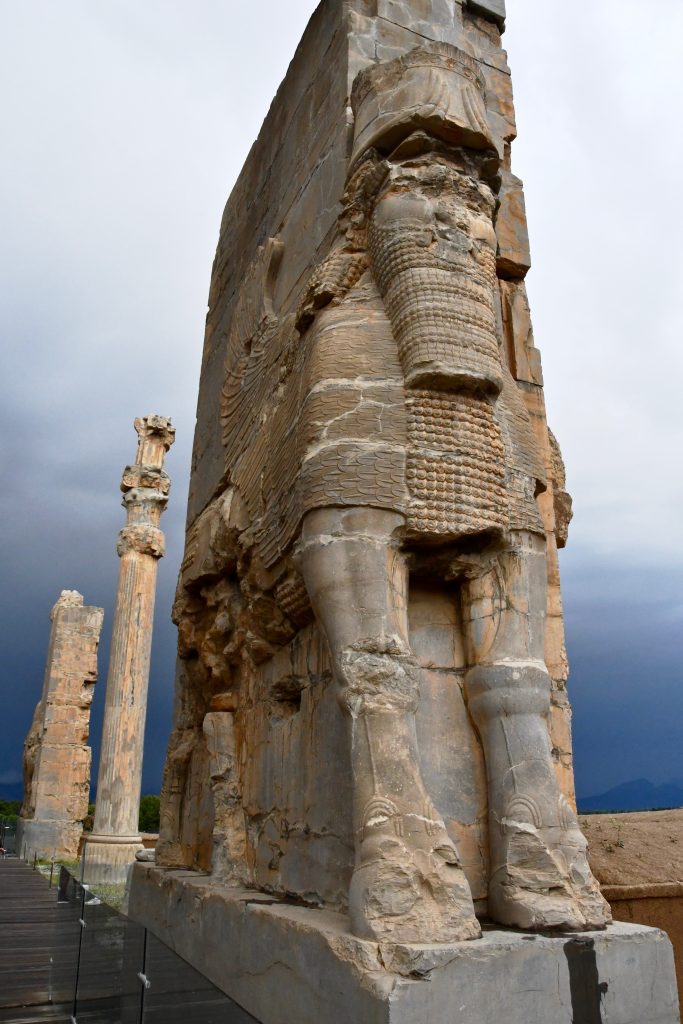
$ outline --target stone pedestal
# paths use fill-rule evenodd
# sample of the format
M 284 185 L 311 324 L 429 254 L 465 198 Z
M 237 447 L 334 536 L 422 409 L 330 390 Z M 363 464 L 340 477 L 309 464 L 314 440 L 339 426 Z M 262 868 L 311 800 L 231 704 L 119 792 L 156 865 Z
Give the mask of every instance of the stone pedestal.
M 24 748 L 24 799 L 17 829 L 17 850 L 26 858 L 77 858 L 83 820 L 88 812 L 91 752 L 87 744 L 92 697 L 97 675 L 97 651 L 103 619 L 103 609 L 84 605 L 82 596 L 77 591 L 63 591 L 51 612 L 52 625 L 42 697 L 37 706 Z
M 117 548 L 121 560 L 108 675 L 93 834 L 88 837 L 85 853 L 85 879 L 89 882 L 119 882 L 125 880 L 129 865 L 143 846 L 138 827 L 145 722 L 158 559 L 164 555 L 164 537 L 159 527 L 160 517 L 167 504 L 170 480 L 162 468 L 165 454 L 173 442 L 175 432 L 168 419 L 156 415 L 135 420 L 135 428 L 139 436 L 136 463 L 124 470 L 121 486 L 128 521 L 119 536 Z
M 263 1024 L 318 1024 L 321 1020 L 342 1024 L 552 1024 L 677 1024 L 679 1017 L 671 944 L 663 931 L 636 925 L 613 924 L 604 931 L 550 936 L 485 927 L 481 940 L 438 945 L 377 943 L 352 936 L 346 917 L 327 911 L 280 903 L 259 892 L 227 888 L 198 873 L 165 870 L 135 864 L 130 892 L 133 914 Z

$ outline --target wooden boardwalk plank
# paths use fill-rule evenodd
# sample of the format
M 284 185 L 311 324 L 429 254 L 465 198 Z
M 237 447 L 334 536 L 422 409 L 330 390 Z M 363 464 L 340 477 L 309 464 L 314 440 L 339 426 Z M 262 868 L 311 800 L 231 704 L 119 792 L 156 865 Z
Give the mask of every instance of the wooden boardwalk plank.
M 67 902 L 58 902 L 58 890 L 30 866 L 16 859 L 0 859 L 0 937 L 3 943 L 0 958 L 0 1024 L 42 1024 L 47 1021 L 68 1024 L 71 1018 L 79 952 L 77 1024 L 138 1024 L 142 993 L 138 975 L 143 963 L 144 930 L 95 899 L 81 906 L 80 887 L 69 881 Z M 153 984 L 145 995 L 145 1024 L 253 1024 L 258 1023 L 156 938 L 149 935 L 145 969 Z M 82 911 L 86 926 L 82 931 L 79 921 Z
M 44 1004 L 49 1001 L 54 979 L 51 958 L 54 954 L 57 934 L 58 914 L 56 889 L 50 890 L 48 881 L 24 862 L 14 859 L 1 859 L 0 864 L 0 934 L 2 938 L 3 954 L 0 960 L 0 1008 L 27 1006 Z M 18 1019 L 16 1016 L 3 1019 Z

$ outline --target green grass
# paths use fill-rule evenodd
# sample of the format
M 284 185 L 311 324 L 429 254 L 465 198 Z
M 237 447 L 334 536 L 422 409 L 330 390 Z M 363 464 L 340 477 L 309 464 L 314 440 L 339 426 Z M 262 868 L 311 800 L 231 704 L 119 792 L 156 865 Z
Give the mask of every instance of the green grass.
M 95 895 L 103 902 L 114 909 L 120 911 L 125 895 L 126 883 L 95 883 L 88 886 L 89 891 Z M 55 860 L 52 875 L 52 885 L 56 887 L 59 883 L 60 867 L 64 866 L 75 879 L 80 880 L 81 860 Z M 52 866 L 52 862 L 47 860 L 37 860 L 36 869 L 44 876 L 49 879 Z
M 126 889 L 125 883 L 120 883 L 116 884 L 110 883 L 97 883 L 89 886 L 89 890 L 93 893 L 103 902 L 114 909 L 120 912 L 123 902 Z

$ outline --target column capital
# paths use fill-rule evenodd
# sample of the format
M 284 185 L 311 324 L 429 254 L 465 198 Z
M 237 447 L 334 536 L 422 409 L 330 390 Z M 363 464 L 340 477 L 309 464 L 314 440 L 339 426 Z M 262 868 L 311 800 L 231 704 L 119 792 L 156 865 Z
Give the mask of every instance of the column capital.
M 159 467 L 152 465 L 135 463 L 137 464 L 126 466 L 122 474 L 121 489 L 124 493 L 134 490 L 146 490 L 156 492 L 161 496 L 168 496 L 170 489 L 170 478 L 166 472 Z
M 155 526 L 144 524 L 135 524 L 124 527 L 119 534 L 117 544 L 117 553 L 120 557 L 129 552 L 134 551 L 140 554 L 150 555 L 155 558 L 161 558 L 165 553 L 165 540 L 163 532 Z
M 138 447 L 135 464 L 159 468 L 163 466 L 164 456 L 174 442 L 175 438 L 175 428 L 172 424 L 170 418 L 157 415 L 150 415 L 136 418 L 134 422 L 135 429 L 138 434 Z

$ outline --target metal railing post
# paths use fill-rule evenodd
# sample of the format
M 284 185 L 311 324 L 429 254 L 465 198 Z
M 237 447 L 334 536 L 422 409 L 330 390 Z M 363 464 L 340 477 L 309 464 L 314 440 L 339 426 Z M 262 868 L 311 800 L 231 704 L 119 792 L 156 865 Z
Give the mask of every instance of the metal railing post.
M 144 1024 L 145 994 L 147 990 L 151 987 L 151 983 L 146 974 L 147 958 L 147 949 L 148 931 L 144 927 L 143 938 L 142 969 L 137 976 L 141 983 L 140 1007 L 139 1014 L 139 1024 Z
M 85 886 L 81 886 L 82 891 L 81 898 L 81 915 L 79 921 L 80 926 L 76 972 L 74 987 L 73 1005 L 71 1019 L 72 1024 L 77 1024 L 77 1010 L 78 990 L 83 939 L 83 935 L 85 927 L 85 913 L 84 909 L 85 905 L 86 890 Z

